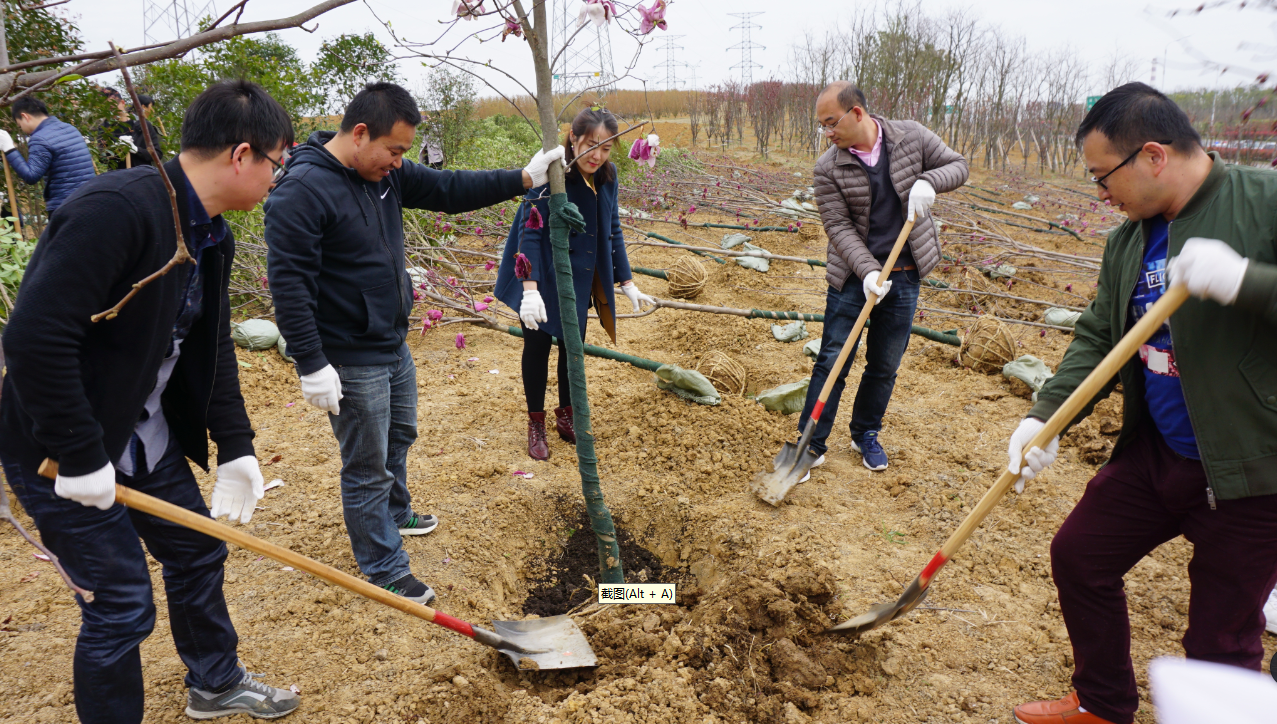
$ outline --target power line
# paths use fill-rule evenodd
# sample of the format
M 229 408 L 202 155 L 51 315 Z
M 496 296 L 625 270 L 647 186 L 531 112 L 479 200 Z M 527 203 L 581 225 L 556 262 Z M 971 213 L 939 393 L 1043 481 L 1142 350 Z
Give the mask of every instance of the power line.
M 742 42 L 727 49 L 730 51 L 739 49 L 741 53 L 741 62 L 731 67 L 732 71 L 740 68 L 742 85 L 747 89 L 752 83 L 752 71 L 756 68 L 761 69 L 762 65 L 752 62 L 752 51 L 756 49 L 765 49 L 765 46 L 753 43 L 751 39 L 751 29 L 762 29 L 762 27 L 751 23 L 752 18 L 763 14 L 763 12 L 749 12 L 745 13 L 728 13 L 732 17 L 740 18 L 741 22 L 729 30 L 742 30 Z

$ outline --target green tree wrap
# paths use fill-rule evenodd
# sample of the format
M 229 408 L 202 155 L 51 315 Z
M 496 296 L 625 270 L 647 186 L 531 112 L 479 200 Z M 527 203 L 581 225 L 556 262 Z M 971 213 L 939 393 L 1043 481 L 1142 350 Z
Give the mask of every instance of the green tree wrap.
M 583 340 L 578 321 L 571 262 L 569 258 L 569 226 L 579 229 L 585 227 L 578 208 L 568 201 L 566 193 L 551 194 L 549 226 L 561 322 L 568 361 L 568 373 L 576 439 L 576 451 L 583 495 L 593 531 L 598 542 L 601 583 L 624 583 L 622 562 L 613 521 L 602 494 L 591 426 L 583 354 Z
M 583 347 L 585 354 L 598 357 L 626 363 L 638 368 L 654 372 L 661 367 L 664 363 L 618 352 L 613 350 L 584 343 Z M 521 327 L 506 326 L 502 328 L 510 334 L 522 338 L 523 334 Z M 559 340 L 552 336 L 552 344 L 557 345 Z

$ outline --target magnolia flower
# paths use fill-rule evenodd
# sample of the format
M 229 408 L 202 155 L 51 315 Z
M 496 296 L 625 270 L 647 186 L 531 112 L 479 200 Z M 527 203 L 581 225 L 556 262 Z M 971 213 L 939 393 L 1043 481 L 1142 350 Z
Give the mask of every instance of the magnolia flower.
M 485 264 L 485 271 L 491 271 L 495 267 L 495 263 L 491 260 L 487 260 Z
M 596 26 L 600 27 L 609 22 L 617 13 L 614 4 L 609 0 L 585 0 L 580 12 L 578 20 L 578 27 L 584 26 L 588 20 Z
M 505 21 L 505 26 L 501 36 L 502 43 L 506 38 L 506 36 L 511 35 L 518 37 L 522 37 L 522 27 L 518 21 L 514 19 L 507 18 Z
M 667 31 L 667 24 L 665 18 L 666 4 L 665 0 L 656 0 L 649 10 L 640 5 L 636 7 L 641 16 L 639 28 L 639 33 L 643 35 L 650 34 L 656 27 Z
M 443 314 L 440 310 L 432 309 L 427 311 L 427 316 L 431 321 L 436 322 L 442 319 Z
M 534 204 L 530 209 L 527 219 L 525 223 L 525 228 L 535 230 L 543 229 L 543 219 L 537 207 Z
M 469 20 L 475 20 L 477 16 L 487 12 L 483 6 L 484 0 L 453 0 L 451 12 L 455 17 L 462 18 Z
M 457 349 L 466 349 L 464 334 L 458 333 L 455 340 L 455 345 Z
M 532 272 L 530 261 L 526 256 L 521 253 L 517 253 L 515 257 L 515 274 L 518 279 L 529 279 Z
M 491 296 L 486 296 L 483 298 L 483 302 L 488 303 L 492 303 L 495 299 Z
M 639 138 L 630 147 L 629 158 L 635 160 L 641 164 L 646 163 L 650 168 L 655 166 L 657 156 L 659 152 L 659 146 L 651 145 L 648 140 Z M 654 134 L 648 138 L 656 138 Z
M 489 307 L 489 305 L 484 303 L 477 303 L 474 307 L 475 311 L 479 312 L 486 311 Z

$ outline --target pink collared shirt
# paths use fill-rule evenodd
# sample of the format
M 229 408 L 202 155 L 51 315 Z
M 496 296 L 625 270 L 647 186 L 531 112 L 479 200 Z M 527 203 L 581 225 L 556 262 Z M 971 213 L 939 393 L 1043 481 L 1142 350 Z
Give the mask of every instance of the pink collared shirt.
M 859 151 L 852 147 L 847 148 L 849 151 L 857 156 L 867 168 L 872 168 L 878 163 L 883 141 L 883 134 L 881 125 L 875 119 L 874 121 L 877 128 L 877 138 L 871 150 L 867 152 Z

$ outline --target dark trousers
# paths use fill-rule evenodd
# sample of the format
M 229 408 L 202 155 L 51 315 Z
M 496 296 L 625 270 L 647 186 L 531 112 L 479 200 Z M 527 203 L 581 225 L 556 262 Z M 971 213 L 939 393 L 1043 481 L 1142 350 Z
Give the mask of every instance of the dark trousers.
M 545 396 L 548 383 L 548 360 L 551 348 L 555 346 L 553 337 L 547 333 L 522 326 L 524 342 L 521 364 L 521 371 L 527 404 L 528 412 L 544 412 Z M 567 356 L 562 339 L 557 342 L 558 352 L 557 366 L 559 407 L 571 407 L 570 387 L 567 366 Z
M 0 461 L 11 488 L 35 523 L 44 544 L 57 555 L 73 580 L 95 594 L 91 604 L 76 596 L 83 617 L 72 665 L 75 702 L 80 721 L 89 724 L 136 724 L 143 720 L 143 679 L 139 645 L 153 630 L 156 614 L 149 571 L 141 543 L 162 566 L 171 629 L 177 652 L 188 669 L 185 685 L 215 692 L 225 690 L 241 678 L 236 652 L 238 639 L 230 619 L 222 588 L 226 545 L 219 540 L 118 504 L 105 511 L 55 496 L 53 481 L 37 475 L 38 461 L 16 461 L 6 457 Z M 117 474 L 118 483 L 205 516 L 209 514 L 194 476 L 176 443 L 172 443 L 153 472 L 132 477 Z
M 1260 640 L 1266 624 L 1261 609 L 1277 578 L 1277 494 L 1217 502 L 1215 511 L 1208 505 L 1206 476 L 1200 462 L 1184 458 L 1170 449 L 1155 429 L 1147 426 L 1088 483 L 1085 493 L 1053 539 L 1051 550 L 1053 572 L 1063 616 L 1072 642 L 1075 662 L 1073 681 L 1083 708 L 1117 724 L 1131 723 L 1140 703 L 1130 653 L 1130 628 L 1122 576 L 1157 546 L 1182 534 L 1195 548 L 1187 570 L 1191 583 L 1189 625 L 1182 642 L 1189 658 L 1260 670 L 1264 650 Z
M 920 279 L 916 270 L 893 272 L 890 276 L 893 285 L 889 293 L 870 313 L 864 369 L 854 401 L 850 429 L 853 436 L 879 430 L 895 384 L 899 364 L 908 345 L 918 298 Z M 861 280 L 851 276 L 841 292 L 828 288 L 820 351 L 812 374 L 804 408 L 798 422 L 798 432 L 802 434 L 823 386 L 866 301 Z M 838 377 L 817 423 L 810 446 L 814 454 L 821 455 L 827 451 L 826 441 L 834 424 L 847 375 L 854 361 L 860 339 L 858 338 Z

